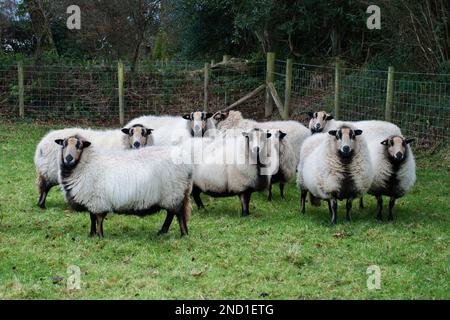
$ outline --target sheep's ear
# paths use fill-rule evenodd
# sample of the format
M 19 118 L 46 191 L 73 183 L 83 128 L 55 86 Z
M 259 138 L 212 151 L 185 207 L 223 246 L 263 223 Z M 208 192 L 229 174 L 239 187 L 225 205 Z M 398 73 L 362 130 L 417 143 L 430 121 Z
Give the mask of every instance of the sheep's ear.
M 129 128 L 122 128 L 121 130 L 123 133 L 128 135 L 130 130 Z
M 287 134 L 281 131 L 279 131 L 279 139 L 282 140 Z
M 330 121 L 328 120 L 333 120 L 334 118 L 332 114 L 327 114 L 325 120 Z
M 186 120 L 191 120 L 191 114 L 186 114 L 181 117 Z
M 87 148 L 87 147 L 91 146 L 91 142 L 87 141 L 83 141 L 83 148 Z
M 334 136 L 336 136 L 337 130 L 332 130 L 328 131 L 329 135 Z
M 272 135 L 270 132 L 267 132 L 267 138 L 270 138 Z
M 307 112 L 307 115 L 311 118 L 315 117 L 314 116 L 314 113 L 312 112 Z
M 63 146 L 64 142 L 64 139 L 56 139 L 55 142 L 56 143 L 59 145 Z
M 155 130 L 153 129 L 146 129 L 146 134 L 149 135 Z
M 413 138 L 409 138 L 411 139 L 406 139 L 405 142 L 407 144 L 409 144 L 415 141 L 415 139 Z
M 358 129 L 357 129 L 354 131 L 355 135 L 356 136 L 360 135 L 364 132 L 362 130 Z
M 389 140 L 387 139 L 383 141 L 380 143 L 383 145 L 388 145 Z
M 206 113 L 206 119 L 208 119 L 212 117 L 213 115 L 213 113 Z

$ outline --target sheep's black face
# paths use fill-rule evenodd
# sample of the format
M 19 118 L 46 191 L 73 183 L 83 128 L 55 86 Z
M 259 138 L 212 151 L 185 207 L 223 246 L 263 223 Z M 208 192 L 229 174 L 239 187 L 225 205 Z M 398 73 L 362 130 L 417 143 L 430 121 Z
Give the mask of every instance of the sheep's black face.
M 55 140 L 56 143 L 62 146 L 62 159 L 63 165 L 70 168 L 76 165 L 80 159 L 84 148 L 90 147 L 91 143 L 78 136 L 73 136 L 75 137 L 71 137 L 64 139 L 59 139 Z
M 191 135 L 195 137 L 202 137 L 205 133 L 207 129 L 207 120 L 213 116 L 213 114 L 199 111 L 197 111 L 189 114 L 183 115 L 183 118 L 189 121 L 190 121 Z
M 257 128 L 248 133 L 246 132 L 242 133 L 246 139 L 248 148 L 252 161 L 256 161 L 258 163 L 266 163 L 267 153 L 267 146 L 268 140 L 272 135 L 270 132 L 261 130 Z
M 317 112 L 309 112 L 308 115 L 309 115 L 311 119 L 309 123 L 309 129 L 311 130 L 312 134 L 319 133 L 323 131 L 328 121 L 333 119 L 332 115 L 327 113 L 324 111 L 321 111 Z
M 215 125 L 216 125 L 221 122 L 227 119 L 229 115 L 229 111 L 217 111 L 212 117 L 213 120 Z
M 397 136 L 392 136 L 387 139 L 381 142 L 382 145 L 386 146 L 387 155 L 389 160 L 394 163 L 400 163 L 404 161 L 406 157 L 406 152 L 407 144 L 409 144 L 415 140 L 413 139 L 404 139 L 403 137 Z
M 355 147 L 356 136 L 361 135 L 363 131 L 358 129 L 354 130 L 345 126 L 343 126 L 337 130 L 333 130 L 329 131 L 329 135 L 336 137 L 336 145 L 338 152 L 340 156 L 346 158 L 350 158 L 353 154 Z
M 153 130 L 154 129 L 149 129 L 140 124 L 136 124 L 129 128 L 123 128 L 121 131 L 127 135 L 129 140 L 130 148 L 134 149 L 138 149 L 147 145 L 151 145 L 152 143 L 151 134 Z

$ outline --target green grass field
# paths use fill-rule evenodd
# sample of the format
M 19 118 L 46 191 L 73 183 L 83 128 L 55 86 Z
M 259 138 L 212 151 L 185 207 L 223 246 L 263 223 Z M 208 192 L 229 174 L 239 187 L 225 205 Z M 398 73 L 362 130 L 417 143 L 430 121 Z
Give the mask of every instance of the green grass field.
M 49 128 L 31 124 L 12 124 L 0 123 L 0 299 L 282 299 L 450 299 L 450 157 L 448 149 L 433 157 L 422 155 L 418 161 L 417 182 L 412 192 L 397 202 L 393 223 L 377 223 L 375 219 L 375 200 L 366 196 L 366 209 L 360 210 L 355 202 L 352 223 L 344 222 L 344 206 L 340 204 L 338 225 L 330 228 L 328 210 L 325 205 L 319 208 L 307 207 L 306 215 L 299 215 L 299 195 L 293 182 L 287 188 L 287 201 L 280 201 L 277 187 L 272 204 L 267 202 L 265 194 L 254 194 L 251 204 L 251 217 L 240 218 L 240 205 L 237 198 L 211 200 L 202 195 L 208 211 L 198 211 L 195 207 L 189 225 L 190 236 L 181 239 L 177 222 L 173 224 L 169 233 L 161 237 L 156 235 L 164 220 L 165 212 L 144 218 L 110 215 L 105 223 L 105 239 L 88 238 L 89 214 L 70 211 L 59 190 L 54 187 L 47 200 L 47 210 L 38 209 L 33 157 L 36 144 Z M 381 268 L 381 290 L 368 290 L 366 270 L 372 264 Z M 68 276 L 67 269 L 69 265 L 77 265 L 82 271 L 80 290 L 68 290 L 66 284 Z

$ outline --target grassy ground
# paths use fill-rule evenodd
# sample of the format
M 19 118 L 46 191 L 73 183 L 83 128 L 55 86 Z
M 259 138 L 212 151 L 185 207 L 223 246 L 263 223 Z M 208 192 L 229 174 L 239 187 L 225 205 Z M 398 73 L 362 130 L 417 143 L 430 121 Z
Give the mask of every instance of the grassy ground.
M 248 218 L 241 218 L 239 214 L 240 206 L 237 198 L 211 200 L 204 196 L 207 212 L 194 211 L 189 226 L 191 235 L 180 240 L 178 225 L 174 223 L 168 235 L 160 237 L 155 236 L 165 218 L 163 213 L 144 218 L 110 215 L 105 223 L 105 240 L 87 238 L 89 218 L 87 213 L 74 213 L 69 210 L 60 191 L 55 188 L 49 194 L 46 211 L 38 209 L 33 156 L 36 144 L 49 128 L 30 124 L 13 125 L 0 123 L 0 298 L 53 299 L 103 299 L 107 298 L 146 299 L 307 299 L 311 298 L 352 299 L 368 299 L 450 298 L 450 185 L 449 174 L 450 162 L 448 150 L 432 158 L 423 156 L 419 161 L 418 180 L 414 190 L 397 204 L 394 223 L 377 223 L 374 216 L 375 202 L 366 196 L 368 208 L 361 210 L 355 205 L 352 223 L 344 223 L 342 204 L 337 227 L 330 227 L 327 208 L 307 208 L 307 215 L 301 216 L 298 210 L 298 193 L 293 183 L 287 187 L 287 201 L 280 201 L 276 191 L 274 203 L 267 203 L 264 194 L 256 194 L 251 203 L 252 215 Z M 82 273 L 81 290 L 70 291 L 66 289 L 68 265 L 80 266 Z M 368 290 L 366 269 L 373 264 L 381 267 L 381 290 Z

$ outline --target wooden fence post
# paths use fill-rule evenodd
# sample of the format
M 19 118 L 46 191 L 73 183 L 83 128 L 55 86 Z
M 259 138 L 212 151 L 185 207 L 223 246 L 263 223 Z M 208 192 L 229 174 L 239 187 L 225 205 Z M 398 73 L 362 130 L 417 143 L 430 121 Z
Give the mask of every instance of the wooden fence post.
M 341 83 L 341 66 L 340 62 L 336 62 L 335 67 L 335 87 L 334 108 L 334 116 L 335 120 L 340 118 L 340 113 Z
M 124 72 L 123 65 L 122 61 L 118 61 L 118 84 L 119 104 L 119 121 L 121 126 L 125 125 L 124 124 Z
M 204 68 L 204 105 L 203 110 L 206 111 L 208 110 L 208 90 L 210 75 L 210 65 L 209 63 L 205 63 Z
M 19 116 L 20 118 L 24 118 L 24 80 L 23 63 L 24 62 L 20 61 L 18 63 L 18 81 L 19 109 Z
M 290 111 L 291 96 L 292 86 L 292 81 L 293 63 L 293 59 L 290 58 L 286 60 L 286 68 L 285 89 L 285 96 L 284 107 L 282 117 L 285 120 L 289 119 Z
M 274 81 L 275 53 L 271 52 L 267 52 L 266 71 L 266 87 L 265 108 L 265 117 L 268 117 L 272 115 L 273 111 L 273 105 L 270 90 L 268 85 Z
M 393 121 L 392 120 L 392 109 L 393 105 L 394 87 L 394 71 L 395 73 L 394 67 L 390 66 L 388 69 L 387 90 L 386 97 L 385 116 L 385 120 L 389 122 Z

